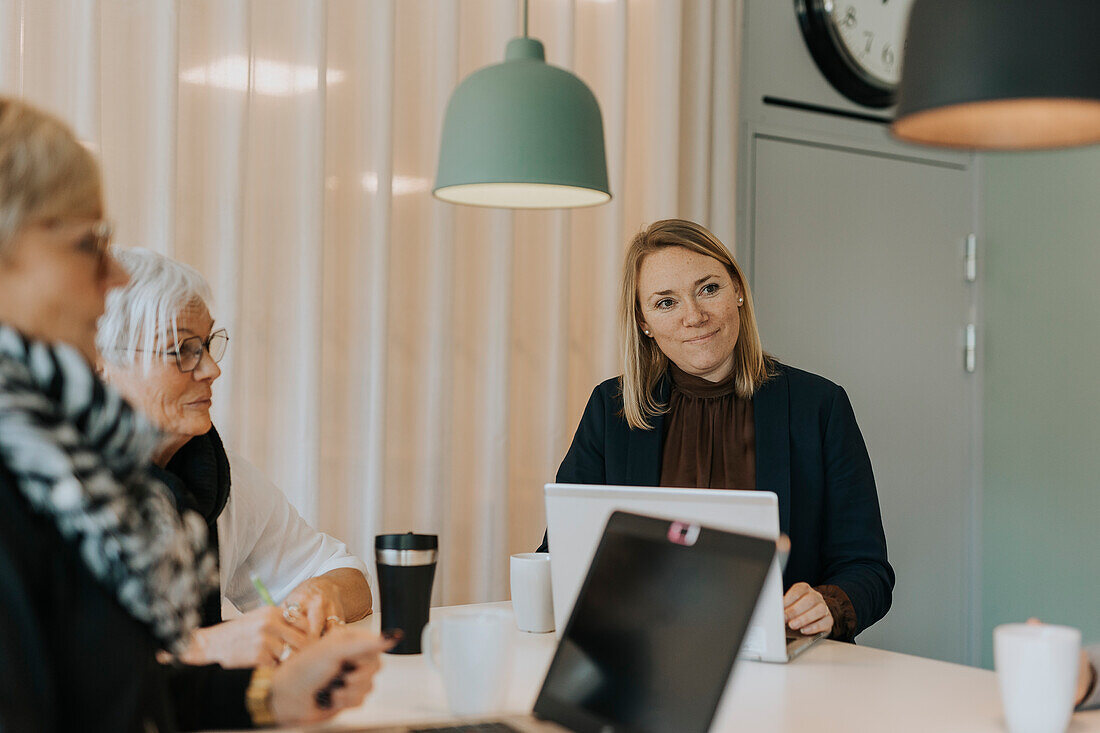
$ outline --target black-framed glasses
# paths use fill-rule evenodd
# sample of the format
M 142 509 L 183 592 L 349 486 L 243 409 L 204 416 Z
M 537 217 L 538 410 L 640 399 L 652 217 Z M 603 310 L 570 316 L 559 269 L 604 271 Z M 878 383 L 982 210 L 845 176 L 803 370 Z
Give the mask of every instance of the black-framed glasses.
M 175 350 L 168 351 L 166 355 L 175 357 L 178 368 L 183 373 L 193 372 L 200 365 L 204 352 L 209 354 L 215 363 L 219 362 L 225 353 L 229 338 L 226 329 L 220 329 L 211 334 L 205 339 L 198 336 L 189 337 L 179 342 Z

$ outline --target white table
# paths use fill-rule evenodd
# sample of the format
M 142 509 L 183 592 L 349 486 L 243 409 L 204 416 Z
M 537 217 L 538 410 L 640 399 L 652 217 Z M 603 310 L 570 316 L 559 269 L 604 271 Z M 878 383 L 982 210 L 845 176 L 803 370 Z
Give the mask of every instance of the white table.
M 1000 732 L 1004 731 L 995 676 L 991 671 L 826 640 L 787 665 L 738 661 L 712 731 L 797 731 L 801 733 L 820 733 L 830 731 L 933 731 Z M 440 677 L 422 655 L 386 655 L 374 689 L 362 707 L 343 713 L 334 720 L 336 727 L 380 725 L 402 722 L 444 722 L 448 716 Z M 556 644 L 555 634 L 529 634 L 514 630 L 514 665 L 507 712 L 528 712 L 533 705 Z M 1100 710 L 1075 714 L 1069 732 L 1100 731 Z M 379 619 L 377 614 L 360 623 L 377 631 Z M 453 607 L 431 609 L 433 617 L 454 611 Z M 483 606 L 511 610 L 511 602 Z

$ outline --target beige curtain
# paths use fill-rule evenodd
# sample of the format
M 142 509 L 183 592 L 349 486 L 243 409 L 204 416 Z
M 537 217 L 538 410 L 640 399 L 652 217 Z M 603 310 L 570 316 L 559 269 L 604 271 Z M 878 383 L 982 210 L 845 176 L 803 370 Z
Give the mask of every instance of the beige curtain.
M 308 519 L 370 558 L 376 532 L 437 532 L 442 542 L 436 601 L 458 603 L 508 598 L 508 554 L 535 548 L 543 530 L 542 485 L 552 479 L 594 384 L 618 373 L 616 312 L 621 254 L 629 236 L 647 221 L 676 215 L 698 219 L 733 244 L 739 0 L 531 0 L 530 31 L 546 45 L 548 61 L 573 70 L 592 87 L 602 107 L 614 200 L 601 208 L 571 212 L 514 212 L 455 208 L 430 197 L 445 102 L 458 81 L 481 66 L 502 61 L 505 44 L 521 27 L 516 0 L 0 0 L 0 81 L 4 93 L 23 96 L 65 117 L 103 161 L 109 206 L 123 245 L 149 246 L 197 266 L 214 286 L 216 319 L 230 330 L 231 344 L 215 394 L 216 422 L 228 443 L 267 472 Z

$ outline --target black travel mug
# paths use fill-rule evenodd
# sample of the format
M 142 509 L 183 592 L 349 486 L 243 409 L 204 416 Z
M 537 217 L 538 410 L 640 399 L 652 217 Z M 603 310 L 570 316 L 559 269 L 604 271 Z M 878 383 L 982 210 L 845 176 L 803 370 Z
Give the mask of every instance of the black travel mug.
M 375 550 L 381 609 L 381 626 L 382 630 L 399 629 L 404 633 L 402 640 L 388 652 L 395 654 L 421 654 L 421 637 L 423 629 L 428 621 L 431 595 L 438 551 L 438 539 L 436 535 L 420 535 L 411 533 L 376 535 Z

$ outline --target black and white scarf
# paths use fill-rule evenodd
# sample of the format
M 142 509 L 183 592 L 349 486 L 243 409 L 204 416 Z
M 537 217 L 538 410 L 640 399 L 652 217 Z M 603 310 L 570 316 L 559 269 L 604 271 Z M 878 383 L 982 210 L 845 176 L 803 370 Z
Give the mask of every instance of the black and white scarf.
M 148 625 L 157 640 L 171 651 L 180 652 L 198 623 L 201 598 L 217 583 L 215 560 L 207 548 L 206 523 L 194 511 L 178 512 L 166 488 L 152 477 L 147 466 L 161 435 L 114 391 L 100 382 L 85 359 L 73 347 L 30 341 L 15 330 L 0 323 L 0 462 L 14 475 L 18 488 L 35 511 L 53 520 L 63 538 L 74 546 L 91 574 L 108 589 L 134 618 Z

